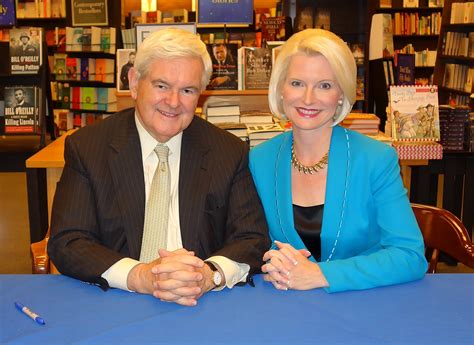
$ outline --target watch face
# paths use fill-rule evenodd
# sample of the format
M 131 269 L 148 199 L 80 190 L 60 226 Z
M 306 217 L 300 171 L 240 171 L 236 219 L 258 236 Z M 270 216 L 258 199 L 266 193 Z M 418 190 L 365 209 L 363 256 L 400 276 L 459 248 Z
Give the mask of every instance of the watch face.
M 221 284 L 222 280 L 221 274 L 217 271 L 214 271 L 213 278 L 214 283 L 217 287 L 218 286 Z

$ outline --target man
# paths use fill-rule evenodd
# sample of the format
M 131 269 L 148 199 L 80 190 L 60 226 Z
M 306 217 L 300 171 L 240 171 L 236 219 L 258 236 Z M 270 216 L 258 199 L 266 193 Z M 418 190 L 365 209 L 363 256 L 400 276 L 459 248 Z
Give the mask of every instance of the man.
M 214 59 L 213 64 L 213 73 L 208 88 L 211 89 L 237 89 L 237 65 L 228 50 L 228 47 L 224 44 L 212 44 L 212 51 Z
M 27 56 L 36 55 L 37 51 L 37 48 L 28 41 L 30 41 L 30 37 L 26 32 L 22 32 L 20 35 L 20 44 L 17 48 L 16 51 L 16 55 L 25 55 Z
M 32 107 L 32 105 L 28 102 L 26 101 L 25 96 L 24 89 L 20 87 L 14 90 L 14 95 L 16 103 L 15 104 L 15 108 L 18 107 Z
M 129 53 L 128 62 L 122 66 L 121 71 L 120 77 L 121 85 L 121 90 L 129 90 L 129 83 L 128 74 L 129 70 L 133 67 L 135 60 L 136 53 L 133 51 Z
M 211 289 L 223 289 L 248 280 L 248 276 L 258 272 L 262 256 L 269 245 L 268 231 L 261 204 L 248 168 L 248 147 L 238 139 L 194 115 L 200 93 L 208 83 L 212 70 L 211 60 L 204 44 L 195 35 L 181 29 L 166 29 L 151 34 L 138 49 L 134 66 L 129 72 L 131 96 L 135 101 L 135 109 L 124 110 L 97 125 L 87 126 L 66 139 L 64 172 L 58 184 L 53 206 L 51 236 L 48 246 L 49 255 L 61 273 L 96 284 L 104 288 L 113 287 L 149 294 L 166 301 L 171 301 L 184 305 L 196 305 L 198 298 Z M 150 229 L 165 224 L 165 244 L 153 249 L 154 260 L 137 260 L 146 256 L 151 242 L 164 233 L 149 237 Z M 158 192 L 161 196 L 169 198 L 164 217 L 152 220 L 164 207 L 151 212 Z M 155 186 L 155 177 L 161 175 L 170 178 L 163 188 Z M 160 157 L 163 143 L 169 151 L 168 162 Z

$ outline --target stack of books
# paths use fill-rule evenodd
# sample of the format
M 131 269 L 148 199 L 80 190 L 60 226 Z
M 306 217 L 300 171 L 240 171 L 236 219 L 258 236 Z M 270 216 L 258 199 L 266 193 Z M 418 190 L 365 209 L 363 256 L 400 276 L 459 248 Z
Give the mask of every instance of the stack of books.
M 212 106 L 208 105 L 206 109 L 206 117 L 208 121 L 214 124 L 229 123 L 237 124 L 240 123 L 240 105 L 232 105 Z
M 280 134 L 286 130 L 278 123 L 274 123 L 271 124 L 247 125 L 247 130 L 250 146 L 253 147 Z
M 466 136 L 470 118 L 470 108 L 467 106 L 461 106 L 451 107 L 447 105 L 441 105 L 439 113 L 440 119 L 441 143 L 444 149 L 444 150 L 453 151 L 463 151 L 468 142 Z
M 365 113 L 350 113 L 341 123 L 342 126 L 359 132 L 364 134 L 371 135 L 377 135 L 379 131 L 380 120 L 375 114 Z

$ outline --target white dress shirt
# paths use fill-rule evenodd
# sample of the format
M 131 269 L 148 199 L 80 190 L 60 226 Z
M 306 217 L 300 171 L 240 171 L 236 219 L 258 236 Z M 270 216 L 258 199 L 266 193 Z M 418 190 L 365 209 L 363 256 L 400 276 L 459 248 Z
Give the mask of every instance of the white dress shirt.
M 168 161 L 169 165 L 171 178 L 169 215 L 167 245 L 167 250 L 172 251 L 182 248 L 182 244 L 179 215 L 179 180 L 182 132 L 165 142 L 169 149 L 169 157 Z M 158 159 L 154 151 L 154 149 L 158 143 L 145 129 L 135 113 L 135 121 L 139 135 L 141 146 L 142 158 L 144 175 L 146 199 L 147 201 L 154 173 L 158 165 Z M 246 280 L 250 268 L 248 264 L 235 262 L 223 256 L 212 256 L 205 261 L 211 261 L 219 267 L 224 274 L 227 288 L 231 288 L 236 284 Z M 127 279 L 129 272 L 140 262 L 131 258 L 125 258 L 118 261 L 102 274 L 102 278 L 106 279 L 110 287 L 128 290 Z M 221 290 L 223 287 L 215 290 Z

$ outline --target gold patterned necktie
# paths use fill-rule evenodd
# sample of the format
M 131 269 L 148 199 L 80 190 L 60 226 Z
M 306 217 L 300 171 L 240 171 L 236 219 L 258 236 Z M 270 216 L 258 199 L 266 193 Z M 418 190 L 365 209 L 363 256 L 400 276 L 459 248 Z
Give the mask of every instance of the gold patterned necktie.
M 167 239 L 170 196 L 170 174 L 168 160 L 169 148 L 163 144 L 159 144 L 155 147 L 154 151 L 158 157 L 159 162 L 154 174 L 145 211 L 145 220 L 140 257 L 140 261 L 147 263 L 152 261 L 158 258 L 158 249 L 162 248 L 166 249 L 167 245 Z

